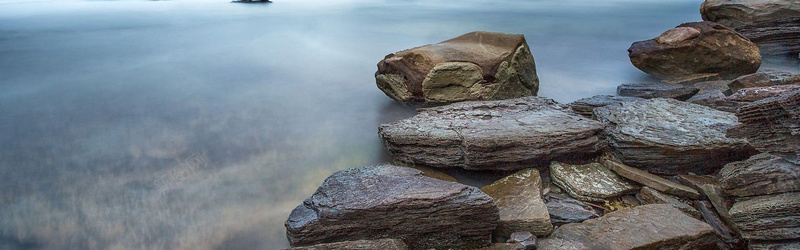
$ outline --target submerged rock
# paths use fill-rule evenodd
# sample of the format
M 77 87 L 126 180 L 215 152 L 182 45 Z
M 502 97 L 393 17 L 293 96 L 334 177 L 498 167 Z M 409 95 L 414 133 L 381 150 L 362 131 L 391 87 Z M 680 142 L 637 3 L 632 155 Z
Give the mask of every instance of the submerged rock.
M 800 52 L 800 3 L 793 0 L 740 0 L 736 1 L 726 0 L 706 0 L 701 6 L 701 13 L 704 20 L 716 22 L 734 29 L 758 45 L 762 54 L 768 55 Z
M 668 204 L 680 210 L 686 214 L 695 218 L 700 219 L 701 215 L 699 211 L 691 206 L 687 201 L 683 201 L 676 197 L 662 193 L 658 191 L 648 187 L 643 187 L 637 195 L 636 197 L 644 204 Z
M 493 199 L 476 188 L 456 183 L 425 177 L 421 171 L 409 168 L 385 164 L 374 166 L 355 168 L 336 172 L 326 179 L 316 192 L 301 205 L 294 209 L 286 222 L 287 236 L 292 246 L 304 246 L 341 241 L 391 238 L 403 240 L 410 248 L 478 247 L 490 245 L 491 240 L 491 232 L 496 228 L 499 215 Z
M 599 163 L 593 163 L 582 165 L 571 165 L 558 162 L 553 162 L 550 166 L 550 175 L 554 184 L 555 184 L 567 192 L 571 196 L 583 201 L 603 201 L 607 199 L 624 195 L 636 193 L 638 187 L 619 176 Z
M 740 230 L 742 237 L 747 239 L 770 240 L 776 240 L 795 239 L 800 238 L 800 193 L 784 193 L 782 194 L 758 196 L 735 203 L 731 208 L 730 213 L 734 222 Z
M 757 101 L 739 108 L 736 114 L 741 124 L 729 129 L 727 134 L 729 137 L 746 138 L 751 145 L 762 152 L 767 152 L 781 157 L 795 164 L 800 164 L 800 89 L 794 89 L 782 93 L 776 96 Z
M 693 86 L 679 84 L 665 83 L 631 83 L 618 86 L 617 93 L 622 96 L 628 96 L 639 97 L 647 99 L 658 98 L 670 98 L 680 100 L 686 100 L 699 92 L 699 89 Z
M 417 164 L 441 168 L 461 168 L 475 170 L 515 170 L 548 163 L 551 159 L 568 158 L 590 158 L 605 147 L 605 143 L 601 140 L 603 125 L 598 122 L 573 113 L 566 106 L 561 105 L 550 99 L 538 97 L 525 97 L 511 100 L 475 102 L 465 102 L 431 108 L 420 109 L 416 116 L 393 123 L 380 125 L 379 133 L 384 145 L 395 160 L 409 164 Z
M 378 70 L 375 75 L 378 87 L 388 96 L 398 101 L 406 103 L 445 103 L 469 100 L 494 100 L 515 98 L 537 94 L 539 82 L 533 57 L 523 35 L 479 31 L 465 34 L 458 37 L 435 44 L 426 45 L 390 54 L 378 63 Z
M 800 192 L 800 165 L 789 162 L 782 158 L 766 153 L 762 153 L 743 161 L 729 163 L 722 168 L 718 174 L 721 185 L 726 194 L 736 196 L 752 196 L 790 192 Z
M 618 104 L 624 102 L 629 102 L 643 100 L 642 98 L 626 96 L 597 95 L 592 97 L 584 98 L 575 101 L 569 104 L 574 112 L 589 118 L 593 117 L 592 111 L 596 108 L 614 104 Z
M 538 171 L 535 169 L 525 169 L 497 181 L 480 189 L 485 193 L 493 198 L 499 210 L 500 218 L 498 225 L 494 232 L 495 237 L 507 237 L 513 233 L 522 231 L 532 233 L 538 236 L 545 236 L 551 233 L 553 229 L 548 212 L 547 208 L 541 197 L 542 187 L 542 181 Z
M 716 110 L 703 106 L 670 99 L 657 98 L 645 101 L 631 102 L 596 108 L 594 114 L 599 120 L 607 125 L 605 129 L 609 142 L 610 151 L 624 163 L 656 174 L 673 175 L 691 172 L 700 174 L 711 173 L 728 162 L 743 159 L 752 154 L 751 149 L 743 139 L 726 138 L 725 131 L 738 123 L 734 114 Z
M 601 218 L 588 220 L 581 223 L 563 225 L 555 230 L 550 237 L 539 241 L 539 249 L 677 249 L 713 249 L 716 239 L 713 228 L 703 222 L 685 215 L 679 210 L 665 204 L 650 204 L 608 213 Z
M 695 22 L 682 24 L 676 28 L 665 32 L 657 38 L 633 43 L 628 50 L 630 59 L 634 66 L 647 73 L 670 82 L 682 82 L 688 79 L 700 78 L 705 79 L 715 76 L 726 79 L 731 79 L 739 76 L 756 72 L 761 64 L 761 58 L 758 47 L 745 37 L 726 27 L 712 22 Z
M 599 217 L 601 215 L 594 208 L 578 200 L 564 196 L 550 193 L 550 194 L 545 195 L 545 201 L 550 217 L 552 223 L 557 226 L 570 223 L 578 223 L 590 219 Z
M 665 193 L 692 199 L 699 199 L 703 197 L 695 190 L 686 186 L 673 182 L 655 175 L 651 174 L 646 171 L 628 166 L 619 162 L 611 156 L 605 156 L 600 158 L 601 163 L 621 176 L 643 185 Z
M 303 247 L 295 247 L 289 250 L 362 250 L 371 249 L 394 250 L 405 250 L 409 248 L 401 240 L 391 239 L 379 239 L 377 240 L 365 240 L 347 241 L 331 243 L 326 243 Z

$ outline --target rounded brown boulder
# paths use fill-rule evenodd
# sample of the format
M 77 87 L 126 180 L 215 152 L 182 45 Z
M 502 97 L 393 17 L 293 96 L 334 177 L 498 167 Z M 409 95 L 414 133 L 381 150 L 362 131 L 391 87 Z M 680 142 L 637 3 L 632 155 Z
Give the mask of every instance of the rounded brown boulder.
M 653 39 L 633 43 L 628 50 L 630 59 L 633 65 L 645 72 L 669 82 L 682 82 L 694 79 L 722 78 L 729 79 L 756 72 L 762 63 L 759 48 L 745 37 L 722 25 L 711 22 L 702 22 L 686 23 L 667 31 Z

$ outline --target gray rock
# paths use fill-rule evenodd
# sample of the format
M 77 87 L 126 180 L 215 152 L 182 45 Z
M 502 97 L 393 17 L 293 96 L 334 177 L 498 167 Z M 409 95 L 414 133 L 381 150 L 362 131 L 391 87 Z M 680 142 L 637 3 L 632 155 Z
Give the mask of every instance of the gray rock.
M 568 224 L 557 228 L 549 238 L 539 240 L 539 249 L 682 249 L 713 249 L 716 242 L 716 237 L 713 229 L 707 224 L 684 214 L 679 210 L 665 204 L 650 204 L 608 213 L 601 218 L 588 220 L 582 223 Z
M 728 130 L 728 137 L 746 138 L 751 145 L 762 152 L 767 152 L 781 157 L 795 164 L 800 164 L 800 89 L 796 89 L 782 92 L 776 96 L 760 100 L 746 105 L 738 109 L 736 114 L 741 124 Z
M 710 176 L 688 175 L 679 175 L 677 178 L 679 182 L 698 191 L 712 204 L 720 218 L 724 221 L 727 226 L 733 230 L 738 230 L 732 221 L 729 212 L 731 205 L 732 205 L 725 194 L 718 181 L 714 178 Z
M 759 45 L 762 54 L 768 55 L 800 52 L 800 15 L 800 3 L 793 0 L 740 0 L 736 1 L 726 0 L 706 0 L 701 7 L 701 13 L 704 20 L 716 22 L 732 28 Z
M 545 196 L 545 201 L 550 217 L 552 223 L 557 226 L 570 223 L 579 223 L 586 220 L 599 217 L 601 215 L 594 208 L 578 200 L 568 197 L 551 193 L 546 195 Z
M 794 90 L 800 89 L 800 85 L 779 85 L 777 86 L 747 88 L 741 89 L 732 95 L 722 98 L 716 99 L 710 104 L 708 106 L 718 110 L 729 112 L 735 112 L 740 108 L 748 104 L 767 98 L 776 96 L 784 92 Z
M 477 249 L 478 250 L 525 250 L 524 246 L 520 244 L 516 243 L 495 243 L 491 245 L 490 246 Z
M 612 156 L 606 156 L 599 158 L 602 164 L 625 178 L 654 189 L 665 193 L 681 197 L 684 197 L 692 199 L 700 199 L 702 196 L 696 190 L 649 173 L 646 171 L 628 166 L 620 162 Z
M 630 96 L 648 99 L 657 98 L 670 98 L 680 100 L 686 100 L 699 92 L 699 89 L 690 85 L 675 84 L 667 83 L 647 82 L 645 83 L 633 83 L 623 84 L 617 87 L 617 93 L 622 96 Z
M 682 200 L 677 197 L 665 194 L 651 188 L 647 187 L 643 187 L 637 195 L 636 197 L 644 204 L 668 204 L 680 210 L 686 214 L 700 220 L 701 216 L 699 211 L 691 206 L 688 201 Z
M 511 100 L 475 102 L 465 102 L 432 108 L 420 109 L 416 116 L 390 124 L 382 124 L 379 128 L 379 134 L 386 148 L 396 161 L 440 168 L 461 168 L 475 170 L 515 170 L 549 163 L 550 160 L 567 157 L 572 158 L 591 157 L 606 147 L 602 138 L 603 124 L 570 112 L 568 107 L 561 105 L 550 99 L 538 97 L 526 97 Z
M 523 35 L 479 31 L 468 33 L 446 41 L 414 48 L 387 55 L 378 65 L 376 76 L 377 85 L 387 96 L 404 103 L 445 103 L 469 100 L 494 100 L 515 98 L 537 94 L 539 82 L 533 57 Z
M 491 241 L 491 233 L 497 225 L 499 215 L 493 199 L 476 188 L 456 183 L 439 180 L 424 176 L 422 172 L 414 169 L 385 164 L 374 166 L 355 168 L 336 172 L 326 179 L 316 192 L 301 205 L 294 209 L 286 222 L 287 236 L 292 246 L 304 246 L 341 241 L 391 238 L 402 240 L 411 248 L 480 247 L 489 245 Z
M 673 83 L 697 79 L 703 80 L 714 79 L 714 76 L 725 79 L 731 79 L 739 76 L 756 72 L 761 64 L 761 57 L 757 46 L 745 37 L 726 27 L 712 22 L 697 22 L 682 24 L 676 28 L 665 32 L 657 38 L 633 43 L 628 50 L 631 63 L 641 70 L 649 74 Z M 664 42 L 664 37 L 680 37 L 680 39 L 672 39 L 668 42 Z M 673 33 L 686 33 L 687 35 L 674 36 Z M 689 35 L 692 30 L 700 33 L 696 35 Z
M 643 98 L 624 96 L 598 95 L 593 97 L 583 98 L 575 101 L 569 104 L 574 112 L 589 118 L 593 117 L 592 111 L 596 108 L 614 104 L 618 104 L 624 102 L 630 102 L 634 101 L 645 100 Z
M 290 250 L 364 250 L 371 249 L 394 250 L 405 250 L 409 248 L 401 240 L 391 239 L 379 239 L 377 240 L 365 240 L 349 241 L 330 243 L 326 243 L 303 247 L 298 247 L 290 248 Z
M 784 194 L 757 196 L 750 199 L 737 202 L 731 208 L 730 213 L 734 222 L 740 230 L 742 237 L 746 239 L 769 240 L 778 240 L 795 239 L 800 238 L 800 193 L 782 193 Z
M 743 161 L 729 163 L 722 168 L 718 174 L 720 183 L 726 194 L 736 196 L 752 196 L 790 192 L 800 192 L 800 165 L 789 162 L 782 158 L 766 153 L 762 153 Z
M 697 200 L 693 202 L 702 216 L 702 219 L 708 224 L 712 226 L 718 235 L 723 241 L 731 246 L 735 249 L 743 249 L 744 241 L 737 236 L 738 233 L 727 224 L 714 210 L 713 206 L 710 202 L 706 201 Z
M 610 151 L 624 163 L 656 174 L 673 175 L 691 172 L 702 174 L 713 172 L 728 162 L 743 159 L 752 154 L 751 149 L 743 139 L 726 138 L 725 132 L 728 128 L 738 124 L 733 114 L 716 110 L 703 106 L 670 99 L 658 98 L 645 101 L 631 102 L 597 108 L 593 112 L 600 122 L 607 124 L 605 131 L 608 136 Z
M 752 250 L 795 250 L 800 249 L 800 239 L 792 239 L 794 240 L 773 241 L 769 241 L 751 240 L 749 243 L 749 249 Z
M 726 95 L 730 95 L 732 93 L 729 86 L 728 85 L 729 82 L 724 80 L 719 80 L 715 81 L 706 81 L 700 82 L 693 84 L 693 86 L 699 89 L 699 93 L 702 93 L 712 91 L 717 91 L 721 92 Z
M 602 201 L 607 199 L 624 195 L 636 193 L 638 187 L 634 184 L 627 181 L 599 163 L 593 163 L 582 165 L 570 165 L 554 161 L 550 166 L 550 174 L 552 182 L 564 190 L 571 196 L 577 199 L 587 201 Z
M 508 243 L 515 243 L 520 244 L 527 250 L 531 250 L 536 249 L 536 243 L 537 237 L 529 232 L 514 232 L 516 233 L 512 233 L 507 242 Z
M 718 90 L 711 90 L 713 91 L 708 91 L 697 94 L 685 101 L 692 103 L 705 106 L 715 107 L 715 103 L 719 101 L 718 100 L 726 98 L 726 95 L 722 92 Z
M 507 237 L 513 233 L 521 231 L 533 233 L 538 236 L 545 236 L 551 233 L 553 229 L 549 216 L 547 208 L 541 197 L 542 187 L 542 181 L 538 171 L 535 169 L 525 169 L 501 179 L 480 189 L 485 193 L 493 198 L 499 210 L 500 218 L 498 225 L 494 232 L 495 237 Z

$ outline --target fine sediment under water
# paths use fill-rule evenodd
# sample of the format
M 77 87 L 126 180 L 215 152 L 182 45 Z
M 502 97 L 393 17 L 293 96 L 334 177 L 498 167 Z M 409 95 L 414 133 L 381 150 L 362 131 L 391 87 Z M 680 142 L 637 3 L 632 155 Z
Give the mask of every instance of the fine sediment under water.
M 626 50 L 632 42 L 651 38 L 681 23 L 700 20 L 699 1 L 677 0 L 545 1 L 505 0 L 494 1 L 276 0 L 270 4 L 232 4 L 226 0 L 124 1 L 43 1 L 0 0 L 0 249 L 274 249 L 287 246 L 283 224 L 290 211 L 312 193 L 328 174 L 347 168 L 388 161 L 377 135 L 377 125 L 414 115 L 414 108 L 399 106 L 376 88 L 374 78 L 376 63 L 388 53 L 443 40 L 471 31 L 482 30 L 524 34 L 534 54 L 541 83 L 539 95 L 565 102 L 598 94 L 613 94 L 618 84 L 648 79 L 629 63 Z M 797 61 L 770 65 L 779 69 L 797 71 Z

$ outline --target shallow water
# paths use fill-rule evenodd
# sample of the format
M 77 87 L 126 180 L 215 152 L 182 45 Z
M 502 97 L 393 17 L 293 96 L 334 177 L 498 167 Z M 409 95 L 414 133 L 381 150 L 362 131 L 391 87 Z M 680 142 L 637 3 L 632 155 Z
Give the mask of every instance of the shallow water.
M 539 1 L 509 0 L 412 1 L 366 0 L 277 0 L 270 4 L 232 4 L 225 0 L 141 1 L 43 1 L 0 0 L 0 249 L 273 249 L 287 246 L 283 224 L 290 211 L 312 193 L 331 172 L 388 160 L 377 137 L 377 125 L 413 115 L 414 109 L 397 105 L 374 86 L 375 63 L 391 52 L 443 40 L 471 31 L 484 30 L 524 34 L 533 52 L 541 81 L 540 94 L 564 102 L 599 94 L 613 94 L 617 84 L 648 79 L 629 63 L 626 50 L 633 41 L 648 39 L 683 22 L 699 21 L 699 1 L 585 0 Z

